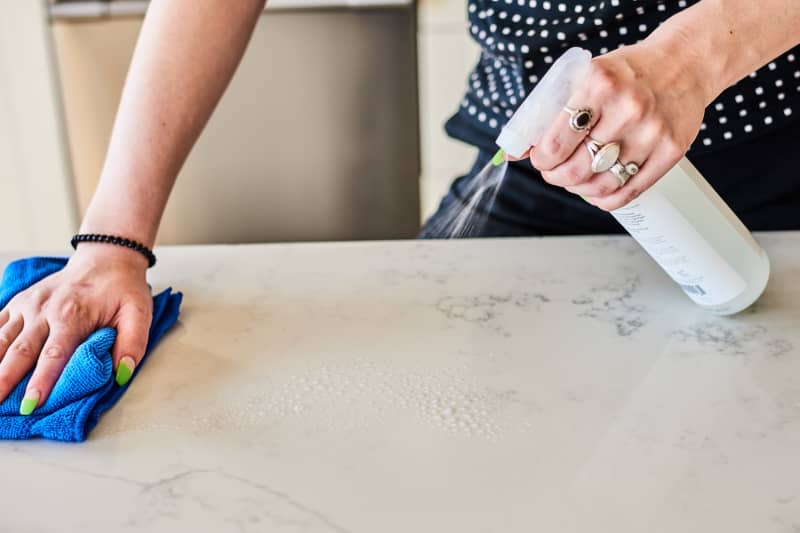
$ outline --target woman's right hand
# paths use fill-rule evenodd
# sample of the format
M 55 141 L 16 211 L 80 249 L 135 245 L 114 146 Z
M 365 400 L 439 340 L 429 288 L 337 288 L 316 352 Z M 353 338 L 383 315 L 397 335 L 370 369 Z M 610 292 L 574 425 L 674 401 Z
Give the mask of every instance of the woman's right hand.
M 38 406 L 44 403 L 76 347 L 97 329 L 108 326 L 117 329 L 117 338 L 112 351 L 116 380 L 119 385 L 126 384 L 145 352 L 152 315 L 152 297 L 146 281 L 147 260 L 138 253 L 128 249 L 99 243 L 82 243 L 64 268 L 16 295 L 0 313 L 0 403 L 4 400 L 30 370 L 34 369 L 20 409 L 21 414 L 29 414 Z

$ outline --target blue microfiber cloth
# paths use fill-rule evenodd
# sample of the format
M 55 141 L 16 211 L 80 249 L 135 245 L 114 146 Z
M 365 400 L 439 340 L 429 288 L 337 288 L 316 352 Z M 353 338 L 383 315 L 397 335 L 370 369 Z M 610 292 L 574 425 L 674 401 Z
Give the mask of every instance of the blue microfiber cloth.
M 0 439 L 25 439 L 37 437 L 61 441 L 84 441 L 103 413 L 115 405 L 132 381 L 120 388 L 115 381 L 111 351 L 117 332 L 112 328 L 103 328 L 94 333 L 78 347 L 66 365 L 46 402 L 40 406 L 29 416 L 19 416 L 19 408 L 31 373 L 29 373 L 0 406 Z M 4 308 L 14 295 L 46 277 L 62 269 L 66 264 L 67 258 L 33 257 L 13 262 L 6 267 L 0 287 L 0 309 Z M 168 289 L 153 298 L 153 317 L 147 349 L 148 354 L 177 320 L 183 296 Z M 137 365 L 137 372 L 144 360 Z

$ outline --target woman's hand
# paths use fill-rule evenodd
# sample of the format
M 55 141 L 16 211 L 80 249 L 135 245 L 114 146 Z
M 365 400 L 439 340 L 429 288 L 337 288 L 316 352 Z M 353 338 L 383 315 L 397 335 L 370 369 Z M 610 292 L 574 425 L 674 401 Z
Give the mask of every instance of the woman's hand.
M 145 352 L 152 315 L 152 298 L 146 280 L 147 261 L 143 256 L 128 249 L 98 243 L 83 243 L 64 269 L 50 276 L 15 296 L 0 313 L 0 403 L 31 369 L 36 368 L 28 384 L 20 412 L 26 415 L 45 402 L 75 348 L 97 329 L 107 326 L 116 328 L 118 335 L 112 352 L 117 384 L 125 384 Z
M 602 143 L 616 142 L 621 145 L 620 161 L 623 165 L 634 161 L 641 169 L 625 183 L 609 171 L 595 174 L 591 168 L 592 157 L 586 146 L 587 132 L 576 132 L 569 128 L 569 116 L 565 111 L 553 124 L 538 145 L 530 151 L 530 160 L 548 183 L 562 187 L 600 208 L 610 211 L 626 205 L 668 172 L 686 152 L 699 132 L 705 109 L 714 96 L 701 75 L 700 60 L 692 55 L 690 43 L 678 34 L 664 35 L 656 31 L 646 41 L 594 58 L 587 79 L 572 96 L 568 106 L 574 109 L 589 108 L 593 114 L 588 136 Z

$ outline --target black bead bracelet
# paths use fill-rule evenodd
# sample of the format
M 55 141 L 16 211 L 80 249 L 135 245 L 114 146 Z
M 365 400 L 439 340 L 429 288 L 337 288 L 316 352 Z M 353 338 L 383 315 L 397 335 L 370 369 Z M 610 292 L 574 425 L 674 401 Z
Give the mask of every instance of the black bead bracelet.
M 117 236 L 100 234 L 75 234 L 71 240 L 72 249 L 77 249 L 77 245 L 82 242 L 95 242 L 106 243 L 126 247 L 140 253 L 146 257 L 148 261 L 148 268 L 153 267 L 156 263 L 156 257 L 152 251 L 147 247 L 140 243 L 129 239 Z

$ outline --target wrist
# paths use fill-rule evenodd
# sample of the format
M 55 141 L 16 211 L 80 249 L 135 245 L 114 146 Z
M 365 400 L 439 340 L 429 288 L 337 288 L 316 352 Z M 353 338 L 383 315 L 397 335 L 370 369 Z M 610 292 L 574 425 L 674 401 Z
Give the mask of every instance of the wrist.
M 662 60 L 677 64 L 682 76 L 692 88 L 700 93 L 705 106 L 709 105 L 734 81 L 728 81 L 729 76 L 727 70 L 728 60 L 723 56 L 724 52 L 717 47 L 710 36 L 694 29 L 676 15 L 664 23 L 641 43 L 661 51 Z
M 70 259 L 70 263 L 82 265 L 103 266 L 117 266 L 138 271 L 144 274 L 148 268 L 148 260 L 140 253 L 132 249 L 107 243 L 93 242 L 83 242 L 78 244 L 74 254 Z
M 94 234 L 117 235 L 137 242 L 151 249 L 154 244 L 158 223 L 153 214 L 135 204 L 126 206 L 119 205 L 116 199 L 109 199 L 99 189 L 87 210 L 79 230 L 80 234 Z

